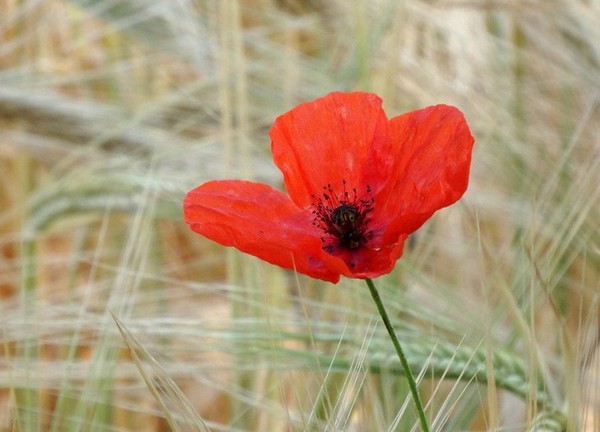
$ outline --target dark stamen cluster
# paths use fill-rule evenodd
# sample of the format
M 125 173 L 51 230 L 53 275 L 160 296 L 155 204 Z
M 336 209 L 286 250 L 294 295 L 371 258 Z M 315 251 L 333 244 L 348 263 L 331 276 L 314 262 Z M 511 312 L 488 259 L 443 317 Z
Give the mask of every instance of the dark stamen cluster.
M 368 216 L 373 210 L 374 198 L 359 199 L 356 188 L 352 188 L 352 195 L 346 190 L 346 181 L 343 180 L 343 191 L 340 197 L 329 184 L 323 187 L 322 197 L 312 196 L 314 200 L 312 212 L 315 216 L 314 225 L 322 229 L 328 236 L 320 238 L 324 245 L 324 249 L 331 252 L 337 246 L 345 249 L 354 250 L 365 244 L 371 234 L 367 227 L 371 220 Z M 372 192 L 368 185 L 366 190 L 368 196 Z

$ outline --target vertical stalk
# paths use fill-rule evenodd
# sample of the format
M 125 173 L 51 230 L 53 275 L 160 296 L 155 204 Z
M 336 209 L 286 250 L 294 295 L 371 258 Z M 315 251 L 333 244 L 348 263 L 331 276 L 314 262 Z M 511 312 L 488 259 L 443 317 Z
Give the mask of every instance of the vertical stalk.
M 429 428 L 415 380 L 403 350 L 392 326 L 391 322 L 377 290 L 372 280 L 367 278 L 365 280 L 368 286 L 373 299 L 390 337 L 395 348 L 408 382 L 412 396 L 421 424 L 421 428 L 423 432 L 429 432 Z

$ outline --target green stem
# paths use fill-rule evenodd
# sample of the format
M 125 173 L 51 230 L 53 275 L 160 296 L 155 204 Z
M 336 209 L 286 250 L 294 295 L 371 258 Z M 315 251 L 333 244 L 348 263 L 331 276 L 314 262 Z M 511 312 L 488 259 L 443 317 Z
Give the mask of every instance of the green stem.
M 372 280 L 368 278 L 365 279 L 374 301 L 398 355 L 400 361 L 405 373 L 419 417 L 422 431 L 425 432 L 429 432 L 429 428 L 421 400 L 414 377 L 411 371 L 406 357 L 394 330 L 391 323 L 388 315 L 377 290 Z

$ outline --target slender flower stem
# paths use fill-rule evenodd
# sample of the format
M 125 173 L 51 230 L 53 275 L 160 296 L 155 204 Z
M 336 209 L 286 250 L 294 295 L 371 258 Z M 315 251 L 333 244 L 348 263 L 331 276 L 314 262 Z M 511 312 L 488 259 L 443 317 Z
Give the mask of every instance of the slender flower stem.
M 414 377 L 411 371 L 406 357 L 390 321 L 389 317 L 379 295 L 376 287 L 371 279 L 367 278 L 365 280 L 368 286 L 374 301 L 394 346 L 396 350 L 397 354 L 405 373 L 420 420 L 421 426 L 423 432 L 429 432 L 429 428 L 421 400 Z

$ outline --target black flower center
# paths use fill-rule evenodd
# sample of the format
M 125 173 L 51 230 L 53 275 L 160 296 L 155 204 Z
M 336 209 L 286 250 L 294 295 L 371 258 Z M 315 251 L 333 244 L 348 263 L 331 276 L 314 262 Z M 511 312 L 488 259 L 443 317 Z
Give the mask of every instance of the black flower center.
M 371 234 L 367 226 L 371 220 L 368 216 L 373 210 L 374 199 L 369 196 L 371 192 L 368 185 L 366 189 L 367 198 L 359 199 L 355 187 L 350 194 L 345 187 L 347 182 L 343 181 L 343 189 L 340 194 L 336 193 L 330 184 L 324 187 L 321 198 L 314 195 L 313 212 L 315 216 L 314 225 L 322 229 L 326 235 L 321 238 L 325 251 L 332 252 L 337 248 L 356 250 L 366 243 Z

